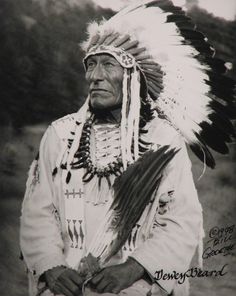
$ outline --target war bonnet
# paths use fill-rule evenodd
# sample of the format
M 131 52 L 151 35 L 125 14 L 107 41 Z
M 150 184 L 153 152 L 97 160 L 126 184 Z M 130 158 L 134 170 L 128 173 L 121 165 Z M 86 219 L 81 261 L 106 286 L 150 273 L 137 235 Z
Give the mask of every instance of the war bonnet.
M 204 35 L 196 30 L 190 19 L 180 7 L 174 6 L 170 0 L 160 0 L 152 1 L 137 1 L 133 4 L 125 8 L 108 20 L 104 20 L 100 23 L 91 23 L 88 28 L 88 40 L 82 46 L 85 52 L 84 65 L 89 56 L 96 54 L 106 53 L 114 56 L 124 69 L 123 90 L 123 99 L 121 131 L 126 148 L 123 144 L 123 163 L 132 160 L 132 155 L 129 151 L 132 141 L 134 141 L 135 160 L 138 156 L 138 130 L 140 123 L 144 116 L 140 116 L 141 104 L 150 105 L 157 111 L 159 117 L 163 118 L 179 132 L 197 156 L 209 166 L 213 168 L 216 164 L 208 147 L 220 153 L 228 153 L 228 144 L 236 133 L 230 120 L 235 118 L 234 81 L 225 76 L 226 68 L 224 62 L 214 57 L 214 50 L 209 44 Z M 140 99 L 140 81 L 144 90 Z

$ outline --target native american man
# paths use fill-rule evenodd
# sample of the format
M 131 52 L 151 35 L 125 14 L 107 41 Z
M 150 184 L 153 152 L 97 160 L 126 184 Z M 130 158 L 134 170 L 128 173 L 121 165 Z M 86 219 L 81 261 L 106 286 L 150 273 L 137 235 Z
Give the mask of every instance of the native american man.
M 85 54 L 84 63 L 89 90 L 88 96 L 82 108 L 76 113 L 64 117 L 52 123 L 43 136 L 38 156 L 31 166 L 22 210 L 21 227 L 21 245 L 23 256 L 29 271 L 30 295 L 104 295 L 188 295 L 188 283 L 179 285 L 175 279 L 155 279 L 155 273 L 161 270 L 166 273 L 187 271 L 197 247 L 202 242 L 202 211 L 192 177 L 191 166 L 185 143 L 189 144 L 198 157 L 208 166 L 214 167 L 214 160 L 207 146 L 223 153 L 227 152 L 226 143 L 234 133 L 229 119 L 230 99 L 223 106 L 216 96 L 224 100 L 224 96 L 213 82 L 216 76 L 224 83 L 231 83 L 223 75 L 224 63 L 212 57 L 212 50 L 201 33 L 195 31 L 189 19 L 180 8 L 176 7 L 169 1 L 138 1 L 102 24 L 90 24 L 89 37 L 83 47 Z M 213 140 L 213 133 L 219 138 L 217 146 Z M 233 95 L 228 87 L 227 96 Z M 223 109 L 226 115 L 222 116 Z

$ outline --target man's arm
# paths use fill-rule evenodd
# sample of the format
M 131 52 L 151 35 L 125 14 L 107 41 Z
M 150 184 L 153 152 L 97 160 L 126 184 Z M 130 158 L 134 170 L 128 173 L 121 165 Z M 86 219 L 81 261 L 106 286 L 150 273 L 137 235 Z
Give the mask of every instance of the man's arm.
M 57 152 L 60 146 L 59 140 L 56 135 L 52 127 L 50 126 L 45 133 L 41 141 L 38 160 L 36 160 L 32 163 L 29 174 L 26 191 L 22 207 L 22 211 L 20 233 L 20 242 L 23 256 L 28 268 L 34 275 L 39 276 L 48 269 L 58 265 L 66 265 L 63 253 L 64 244 L 61 236 L 61 232 L 59 224 L 54 214 L 55 208 L 53 200 L 54 191 L 53 187 L 52 172 L 56 159 L 58 153 Z
M 56 159 L 61 148 L 61 143 L 53 127 L 50 126 L 43 137 L 40 146 L 39 157 L 32 163 L 27 183 L 27 187 L 22 208 L 22 212 L 20 234 L 20 243 L 24 259 L 29 270 L 33 275 L 29 278 L 33 278 L 37 287 L 39 280 L 45 282 L 48 288 L 54 293 L 68 296 L 79 295 L 83 280 L 76 271 L 67 267 L 64 254 L 64 243 L 61 234 L 62 233 L 60 218 L 56 210 L 58 203 L 58 197 L 55 196 L 55 189 L 53 181 L 52 172 L 55 167 Z

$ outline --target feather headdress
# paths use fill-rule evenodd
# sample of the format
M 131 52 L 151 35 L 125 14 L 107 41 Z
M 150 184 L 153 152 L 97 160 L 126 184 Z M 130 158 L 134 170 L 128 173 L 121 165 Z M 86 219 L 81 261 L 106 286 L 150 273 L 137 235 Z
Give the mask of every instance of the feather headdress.
M 124 9 L 108 20 L 100 24 L 94 23 L 90 25 L 88 30 L 89 36 L 83 47 L 86 53 L 85 60 L 91 55 L 99 53 L 107 53 L 113 55 L 126 70 L 136 69 L 141 77 L 135 79 L 144 82 L 146 94 L 145 98 L 149 103 L 151 98 L 153 108 L 158 112 L 158 116 L 169 122 L 184 138 L 196 155 L 209 166 L 213 168 L 216 164 L 208 147 L 220 153 L 228 153 L 227 145 L 235 134 L 234 128 L 230 120 L 235 118 L 236 114 L 234 99 L 234 81 L 224 76 L 226 69 L 224 62 L 214 57 L 214 50 L 208 43 L 204 35 L 197 31 L 182 9 L 173 5 L 172 1 L 166 0 L 146 1 L 138 1 Z M 127 111 L 125 107 L 123 101 L 123 114 Z M 135 128 L 128 134 L 135 134 Z M 134 119 L 133 127 L 138 124 Z

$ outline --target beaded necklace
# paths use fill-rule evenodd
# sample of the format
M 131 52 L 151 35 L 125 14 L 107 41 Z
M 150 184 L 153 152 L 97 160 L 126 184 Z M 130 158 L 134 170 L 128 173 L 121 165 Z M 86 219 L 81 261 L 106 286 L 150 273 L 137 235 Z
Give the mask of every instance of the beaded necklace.
M 113 175 L 117 176 L 121 175 L 123 168 L 121 157 L 117 157 L 115 161 L 108 163 L 107 167 L 103 168 L 98 168 L 92 161 L 90 153 L 90 143 L 91 131 L 92 125 L 94 121 L 94 115 L 91 115 L 91 117 L 87 119 L 84 125 L 80 141 L 80 144 L 78 149 L 74 156 L 75 160 L 71 165 L 71 169 L 79 169 L 83 168 L 86 170 L 82 180 L 86 183 L 92 180 L 95 175 L 98 177 L 98 185 L 100 189 L 101 183 L 101 178 L 105 177 L 110 188 L 111 186 L 110 176 Z

